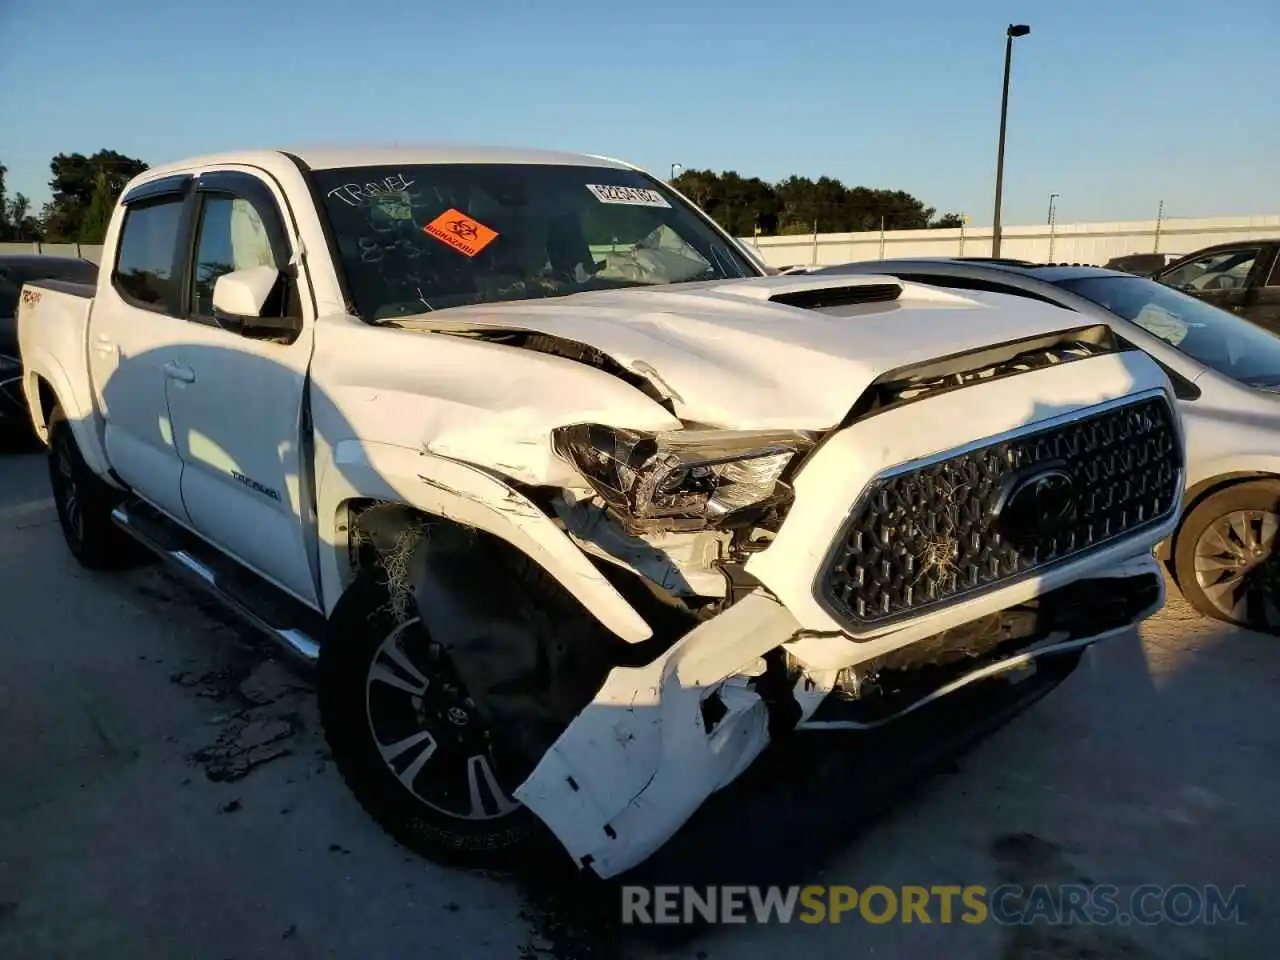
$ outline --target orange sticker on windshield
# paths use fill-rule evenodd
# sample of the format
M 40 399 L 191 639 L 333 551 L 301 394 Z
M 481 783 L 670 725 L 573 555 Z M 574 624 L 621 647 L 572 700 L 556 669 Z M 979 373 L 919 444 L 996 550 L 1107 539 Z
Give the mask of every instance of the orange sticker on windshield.
M 500 235 L 495 231 L 455 209 L 450 209 L 422 228 L 425 232 L 469 257 L 474 257 Z

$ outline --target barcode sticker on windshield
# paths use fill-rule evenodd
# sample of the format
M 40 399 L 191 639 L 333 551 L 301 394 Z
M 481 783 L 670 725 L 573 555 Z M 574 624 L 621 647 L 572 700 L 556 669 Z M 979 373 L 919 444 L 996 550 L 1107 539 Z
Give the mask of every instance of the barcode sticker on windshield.
M 587 189 L 602 203 L 670 208 L 670 203 L 656 190 L 626 186 L 587 184 Z

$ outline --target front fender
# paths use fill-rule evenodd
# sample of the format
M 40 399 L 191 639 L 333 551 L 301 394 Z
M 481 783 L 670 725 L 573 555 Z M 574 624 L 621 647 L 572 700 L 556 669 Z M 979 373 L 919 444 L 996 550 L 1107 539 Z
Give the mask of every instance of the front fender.
M 330 613 L 345 588 L 348 557 L 345 502 L 354 499 L 371 499 L 402 503 L 418 510 L 488 532 L 511 544 L 550 573 L 607 628 L 627 642 L 640 642 L 652 636 L 652 628 L 618 592 L 556 524 L 522 494 L 497 477 L 464 463 L 401 446 L 348 440 L 340 442 L 317 468 L 317 504 L 320 521 L 322 597 L 326 614 Z
M 103 442 L 89 384 L 77 385 L 54 354 L 45 349 L 37 349 L 23 356 L 23 389 L 35 432 L 43 442 L 48 443 L 48 425 L 41 402 L 39 385 L 41 380 L 48 384 L 71 427 L 80 451 L 91 471 L 109 480 L 110 466 Z
M 1280 457 L 1268 454 L 1246 453 L 1237 454 L 1233 453 L 1205 459 L 1189 460 L 1186 488 L 1188 499 L 1194 499 L 1196 493 L 1210 486 L 1216 486 L 1219 481 L 1228 482 L 1234 479 L 1244 480 L 1268 477 L 1280 477 Z

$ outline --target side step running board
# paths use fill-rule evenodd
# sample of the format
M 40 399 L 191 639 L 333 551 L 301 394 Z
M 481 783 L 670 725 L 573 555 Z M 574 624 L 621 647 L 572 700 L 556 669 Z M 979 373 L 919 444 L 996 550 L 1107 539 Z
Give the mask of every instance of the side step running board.
M 199 543 L 196 538 L 180 528 L 147 504 L 133 501 L 114 508 L 112 518 L 117 526 L 167 563 L 187 580 L 204 589 L 236 615 L 280 645 L 291 656 L 305 663 L 314 664 L 318 658 L 320 643 L 312 637 L 321 635 L 323 617 L 210 548 Z M 299 629 L 299 622 L 307 624 L 307 630 Z

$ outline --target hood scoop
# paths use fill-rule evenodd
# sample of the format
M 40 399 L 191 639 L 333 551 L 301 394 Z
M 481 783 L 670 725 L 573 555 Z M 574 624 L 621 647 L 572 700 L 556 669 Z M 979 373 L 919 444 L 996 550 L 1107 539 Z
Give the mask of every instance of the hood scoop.
M 770 302 L 813 310 L 846 306 L 858 304 L 886 302 L 896 300 L 902 295 L 902 286 L 896 283 L 886 283 L 866 284 L 781 293 L 769 298 Z
M 903 287 L 899 280 L 891 276 L 814 276 L 797 275 L 788 277 L 775 277 L 763 282 L 752 281 L 718 286 L 714 289 L 717 294 L 739 297 L 807 309 L 818 309 L 894 301 L 902 295 Z

